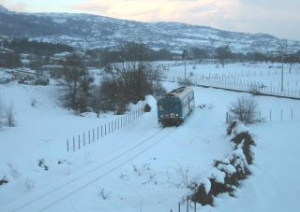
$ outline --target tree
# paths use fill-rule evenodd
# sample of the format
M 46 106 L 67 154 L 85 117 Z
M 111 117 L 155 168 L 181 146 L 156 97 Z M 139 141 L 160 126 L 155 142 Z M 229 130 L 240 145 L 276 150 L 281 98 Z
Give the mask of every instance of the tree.
M 229 110 L 234 116 L 234 118 L 235 118 L 246 124 L 251 124 L 256 122 L 257 121 L 256 117 L 257 109 L 257 104 L 255 100 L 251 98 L 240 98 L 235 102 L 230 105 Z
M 222 65 L 223 68 L 225 64 L 226 59 L 227 60 L 230 59 L 232 54 L 229 48 L 229 46 L 224 46 L 222 47 L 218 47 L 216 50 L 216 57 Z
M 112 64 L 106 68 L 106 73 L 103 78 L 100 90 L 101 94 L 102 104 L 106 109 L 111 110 L 115 110 L 119 113 L 123 113 L 126 109 L 126 105 L 131 102 L 135 103 L 139 101 L 139 100 L 143 100 L 146 95 L 151 94 L 158 94 L 162 89 L 159 80 L 161 76 L 159 71 L 153 69 L 149 61 L 149 50 L 146 46 L 142 44 L 132 43 L 127 43 L 120 46 L 119 51 L 119 62 Z
M 6 53 L 0 54 L 0 67 L 10 68 L 14 68 L 21 67 L 21 65 L 22 65 L 20 60 L 19 55 L 13 52 L 10 52 Z
M 66 106 L 71 108 L 74 110 L 78 110 L 82 112 L 86 111 L 88 104 L 88 97 L 90 97 L 90 90 L 93 79 L 89 76 L 84 64 L 82 60 L 79 55 L 74 54 L 67 58 L 63 65 L 63 79 L 62 84 L 66 91 L 65 96 L 65 100 Z
M 208 54 L 207 50 L 202 49 L 194 47 L 194 48 L 191 49 L 192 54 L 194 59 L 202 60 L 203 59 L 208 58 Z

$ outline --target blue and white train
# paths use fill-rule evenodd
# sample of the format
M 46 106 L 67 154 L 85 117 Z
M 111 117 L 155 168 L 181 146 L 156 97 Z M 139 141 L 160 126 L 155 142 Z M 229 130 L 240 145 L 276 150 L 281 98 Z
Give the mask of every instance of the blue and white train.
M 158 119 L 158 120 L 163 126 L 170 125 L 178 125 L 182 123 L 186 118 L 195 108 L 194 93 L 192 89 L 190 88 L 184 87 L 180 87 L 168 93 L 162 98 L 157 101 Z

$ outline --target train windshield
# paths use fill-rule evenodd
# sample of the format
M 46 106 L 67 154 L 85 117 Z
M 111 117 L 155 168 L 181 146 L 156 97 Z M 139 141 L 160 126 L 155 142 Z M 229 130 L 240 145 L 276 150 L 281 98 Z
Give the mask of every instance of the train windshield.
M 163 110 L 176 109 L 180 109 L 180 103 L 178 102 L 166 102 L 164 103 L 159 105 L 159 110 Z

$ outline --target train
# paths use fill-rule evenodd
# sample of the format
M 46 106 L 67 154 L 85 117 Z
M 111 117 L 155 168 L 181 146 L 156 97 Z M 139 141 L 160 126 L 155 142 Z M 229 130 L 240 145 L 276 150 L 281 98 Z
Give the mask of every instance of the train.
M 180 87 L 176 89 L 175 89 L 168 93 L 162 98 L 160 98 L 157 102 L 158 122 L 164 126 L 175 125 L 180 125 L 188 116 L 195 109 L 195 105 L 194 94 L 193 89 L 186 87 Z

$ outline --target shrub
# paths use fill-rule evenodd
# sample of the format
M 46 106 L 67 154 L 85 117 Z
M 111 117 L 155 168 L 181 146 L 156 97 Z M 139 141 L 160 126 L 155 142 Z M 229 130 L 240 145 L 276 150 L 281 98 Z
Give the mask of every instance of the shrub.
M 199 203 L 203 205 L 209 205 L 213 206 L 213 197 L 209 191 L 208 194 L 205 188 L 205 185 L 202 183 L 197 189 L 195 193 L 191 196 L 191 200 Z
M 213 206 L 214 197 L 221 193 L 229 193 L 229 195 L 233 195 L 233 192 L 236 188 L 240 184 L 239 181 L 244 179 L 251 174 L 248 165 L 252 163 L 253 159 L 253 155 L 251 151 L 251 146 L 256 145 L 250 133 L 243 129 L 244 125 L 238 121 L 234 121 L 228 126 L 227 131 L 228 136 L 233 134 L 235 136 L 230 140 L 235 143 L 235 149 L 229 157 L 222 160 L 218 160 L 214 162 L 214 168 L 210 174 L 208 181 L 208 183 L 201 183 L 194 194 L 191 196 L 193 201 L 195 201 L 203 205 L 209 205 Z
M 192 83 L 191 79 L 186 78 L 184 79 L 179 80 L 178 84 L 181 86 L 192 86 L 193 85 L 193 81 Z
M 0 180 L 0 186 L 4 184 L 7 184 L 9 182 L 7 178 L 5 176 L 1 179 Z
M 150 112 L 151 110 L 151 108 L 149 104 L 146 104 L 144 108 L 144 112 Z
M 38 159 L 38 166 L 42 168 L 46 171 L 50 170 L 49 169 L 49 167 L 45 164 L 45 160 L 44 159 L 40 159 L 39 161 Z
M 254 140 L 253 140 L 251 135 L 247 132 L 243 132 L 241 133 L 236 135 L 232 140 L 236 145 L 242 145 L 242 149 L 245 156 L 248 164 L 252 164 L 253 162 L 253 155 L 251 149 L 251 145 L 254 146 L 255 146 L 255 144 Z
M 226 131 L 227 131 L 227 135 L 231 135 L 233 131 L 233 129 L 237 127 L 238 123 L 237 121 L 232 121 L 229 125 Z
M 251 124 L 256 122 L 257 120 L 256 118 L 257 104 L 253 98 L 241 98 L 237 101 L 233 103 L 230 105 L 229 110 L 235 117 L 235 118 L 246 124 Z

